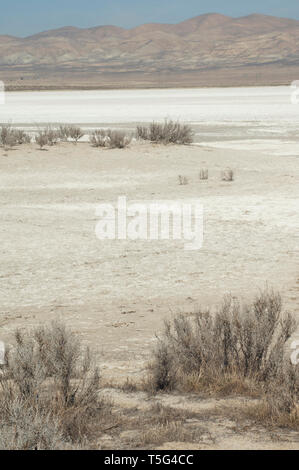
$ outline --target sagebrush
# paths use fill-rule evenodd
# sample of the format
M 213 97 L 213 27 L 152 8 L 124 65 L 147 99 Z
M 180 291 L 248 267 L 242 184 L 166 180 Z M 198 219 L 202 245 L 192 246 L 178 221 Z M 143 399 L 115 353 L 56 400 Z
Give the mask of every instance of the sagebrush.
M 169 120 L 165 120 L 164 123 L 153 122 L 148 126 L 138 126 L 136 130 L 137 138 L 144 140 L 148 140 L 154 143 L 173 144 L 189 144 L 193 142 L 193 132 L 191 126 L 187 124 L 183 124 L 178 121 Z
M 269 388 L 269 384 L 284 383 L 286 371 L 285 358 L 285 349 L 286 343 L 295 330 L 296 322 L 291 314 L 282 310 L 281 296 L 271 291 L 266 290 L 257 297 L 252 304 L 242 307 L 233 297 L 226 297 L 221 306 L 215 313 L 208 310 L 201 310 L 190 317 L 182 314 L 178 315 L 171 321 L 166 321 L 163 335 L 159 338 L 151 367 L 151 382 L 157 390 L 165 390 L 194 384 L 197 390 L 215 390 L 215 384 L 232 382 L 242 384 L 247 380 L 263 385 L 264 389 Z
M 78 339 L 60 323 L 54 323 L 49 326 L 41 327 L 29 332 L 15 331 L 15 346 L 7 352 L 6 364 L 0 377 L 0 413 L 1 435 L 0 444 L 2 448 L 25 449 L 50 449 L 59 447 L 64 447 L 68 444 L 83 444 L 88 438 L 92 440 L 95 429 L 100 429 L 104 416 L 109 415 L 110 404 L 100 396 L 99 373 L 98 369 L 93 366 L 89 350 L 82 347 Z

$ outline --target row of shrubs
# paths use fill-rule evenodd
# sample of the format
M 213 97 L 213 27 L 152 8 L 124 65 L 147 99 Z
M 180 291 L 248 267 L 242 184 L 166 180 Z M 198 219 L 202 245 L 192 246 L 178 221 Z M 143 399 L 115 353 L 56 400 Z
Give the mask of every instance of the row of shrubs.
M 291 313 L 283 313 L 280 295 L 267 290 L 259 295 L 250 305 L 242 307 L 233 297 L 226 297 L 218 311 L 202 310 L 190 315 L 181 314 L 166 322 L 164 332 L 157 342 L 149 368 L 149 374 L 142 387 L 148 391 L 156 392 L 176 390 L 212 394 L 254 394 L 259 400 L 263 422 L 268 418 L 272 424 L 283 423 L 299 429 L 299 365 L 292 364 L 290 357 L 286 355 L 287 342 L 296 329 L 296 323 Z M 0 372 L 0 449 L 55 449 L 90 445 L 105 429 L 111 419 L 111 403 L 102 396 L 98 369 L 93 365 L 89 351 L 83 349 L 78 339 L 61 324 L 53 324 L 25 333 L 16 330 L 14 347 L 7 351 L 5 365 Z
M 34 140 L 41 148 L 47 145 L 51 146 L 56 144 L 61 141 L 65 142 L 71 140 L 76 143 L 84 134 L 82 130 L 78 127 L 69 125 L 62 125 L 57 128 L 52 128 L 51 126 L 47 126 L 44 130 L 40 130 L 35 134 Z M 33 139 L 31 135 L 22 130 L 12 128 L 10 125 L 2 125 L 0 128 L 0 145 L 7 148 L 32 142 Z
M 181 124 L 167 119 L 163 124 L 153 122 L 148 127 L 142 126 L 138 126 L 136 132 L 136 138 L 150 141 L 154 143 L 172 144 L 190 144 L 192 141 L 192 130 L 190 126 L 186 124 Z M 44 130 L 39 130 L 34 137 L 34 141 L 42 148 L 46 146 L 53 146 L 60 142 L 64 142 L 71 141 L 76 144 L 84 135 L 84 131 L 80 127 L 65 124 L 58 127 L 47 126 Z M 99 129 L 92 132 L 89 138 L 91 145 L 95 147 L 124 148 L 130 144 L 134 136 L 119 130 L 103 129 Z M 32 141 L 31 135 L 21 130 L 14 129 L 9 125 L 2 125 L 0 128 L 0 145 L 6 148 L 11 148 L 17 145 L 28 143 Z

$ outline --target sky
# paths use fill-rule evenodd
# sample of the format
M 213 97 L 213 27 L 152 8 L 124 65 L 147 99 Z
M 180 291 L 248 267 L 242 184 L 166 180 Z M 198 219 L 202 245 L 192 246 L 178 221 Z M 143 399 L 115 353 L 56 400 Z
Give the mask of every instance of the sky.
M 65 26 L 75 26 L 85 28 L 101 25 L 111 24 L 128 28 L 134 27 L 144 23 L 158 22 L 167 23 L 176 23 L 195 16 L 206 13 L 219 13 L 234 17 L 244 16 L 254 13 L 258 13 L 297 19 L 299 20 L 299 0 L 252 0 L 248 1 L 232 0 L 0 0 L 1 11 L 0 20 L 0 35 L 6 34 L 23 37 L 39 32 Z

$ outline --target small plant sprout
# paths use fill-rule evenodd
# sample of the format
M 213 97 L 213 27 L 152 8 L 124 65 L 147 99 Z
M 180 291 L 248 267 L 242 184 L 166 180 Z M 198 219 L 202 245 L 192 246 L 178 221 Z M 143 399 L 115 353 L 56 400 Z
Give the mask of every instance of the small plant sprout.
M 179 184 L 180 185 L 188 185 L 189 182 L 187 177 L 185 176 L 180 175 L 178 176 Z
M 208 169 L 203 169 L 205 168 L 201 169 L 200 170 L 199 175 L 199 179 L 202 180 L 208 180 L 209 176 L 209 172 Z

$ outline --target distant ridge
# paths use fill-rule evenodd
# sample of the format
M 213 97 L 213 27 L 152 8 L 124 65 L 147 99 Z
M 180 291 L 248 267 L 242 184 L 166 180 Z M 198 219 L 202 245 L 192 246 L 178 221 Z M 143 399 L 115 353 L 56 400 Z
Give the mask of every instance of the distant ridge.
M 233 18 L 215 13 L 195 17 L 176 24 L 146 24 L 130 29 L 113 26 L 99 26 L 86 29 L 70 26 L 42 32 L 22 39 L 10 36 L 0 36 L 0 78 L 13 88 L 31 88 L 77 86 L 117 86 L 140 86 L 167 86 L 167 80 L 182 86 L 192 86 L 197 77 L 207 77 L 215 70 L 223 70 L 223 85 L 233 78 L 234 70 L 240 84 L 257 83 L 260 75 L 274 79 L 286 83 L 293 75 L 293 79 L 299 79 L 299 75 L 294 75 L 299 69 L 299 21 L 295 20 L 255 14 L 239 18 Z

